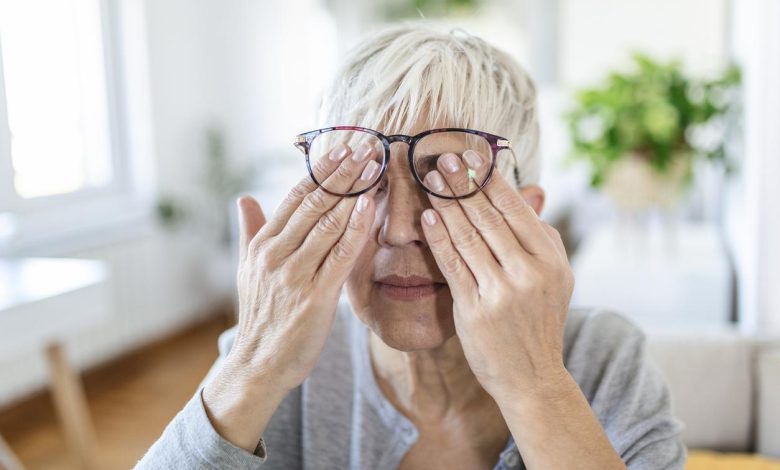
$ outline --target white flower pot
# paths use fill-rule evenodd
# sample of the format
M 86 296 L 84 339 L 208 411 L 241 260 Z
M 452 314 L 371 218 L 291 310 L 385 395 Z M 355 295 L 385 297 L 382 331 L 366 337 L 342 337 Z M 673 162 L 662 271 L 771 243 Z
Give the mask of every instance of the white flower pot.
M 673 161 L 664 173 L 659 172 L 644 158 L 637 154 L 632 153 L 615 162 L 604 178 L 603 191 L 618 208 L 630 212 L 641 212 L 654 208 L 671 209 L 678 205 L 686 194 L 689 186 L 689 175 L 691 171 L 691 159 L 684 156 L 673 157 Z

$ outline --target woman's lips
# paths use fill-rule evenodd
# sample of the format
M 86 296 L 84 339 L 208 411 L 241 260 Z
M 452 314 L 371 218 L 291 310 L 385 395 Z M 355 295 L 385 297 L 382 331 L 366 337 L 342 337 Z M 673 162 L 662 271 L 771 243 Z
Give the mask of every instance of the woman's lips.
M 436 293 L 436 292 L 447 285 L 443 283 L 436 283 L 431 280 L 415 276 L 406 278 L 402 278 L 397 276 L 390 276 L 380 279 L 377 283 L 378 289 L 381 294 L 389 298 L 399 300 L 416 300 Z

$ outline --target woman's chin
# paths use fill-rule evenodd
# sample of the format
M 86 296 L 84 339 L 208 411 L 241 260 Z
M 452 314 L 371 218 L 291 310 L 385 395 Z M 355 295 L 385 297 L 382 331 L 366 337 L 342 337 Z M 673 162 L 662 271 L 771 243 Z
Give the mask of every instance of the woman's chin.
M 403 351 L 411 351 L 432 349 L 440 346 L 455 334 L 451 307 L 444 311 L 431 305 L 414 307 L 414 305 L 394 306 L 385 304 L 379 309 L 367 312 L 367 318 L 363 319 L 370 329 L 390 347 Z

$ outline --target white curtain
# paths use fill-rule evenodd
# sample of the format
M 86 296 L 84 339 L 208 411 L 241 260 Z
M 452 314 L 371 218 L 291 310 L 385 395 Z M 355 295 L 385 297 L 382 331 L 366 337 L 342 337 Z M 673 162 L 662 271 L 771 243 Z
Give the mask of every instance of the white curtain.
M 742 67 L 744 75 L 744 144 L 742 149 L 740 177 L 729 190 L 726 214 L 726 226 L 738 276 L 738 309 L 741 325 L 744 331 L 762 333 L 780 333 L 780 208 L 778 204 L 780 200 L 780 148 L 780 2 L 773 0 L 739 0 L 733 2 L 733 49 L 735 57 Z

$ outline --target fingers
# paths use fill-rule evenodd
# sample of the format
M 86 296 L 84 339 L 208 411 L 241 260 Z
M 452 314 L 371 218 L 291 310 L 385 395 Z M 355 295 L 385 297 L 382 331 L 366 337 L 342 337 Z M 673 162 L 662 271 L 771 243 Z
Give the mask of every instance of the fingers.
M 262 209 L 258 202 L 252 196 L 242 196 L 237 199 L 237 203 L 239 215 L 239 259 L 244 259 L 248 250 L 249 243 L 255 236 L 266 222 Z
M 372 188 L 372 190 L 358 197 L 352 209 L 345 229 L 336 243 L 327 245 L 328 250 L 318 272 L 317 277 L 340 285 L 344 283 L 349 275 L 369 236 L 374 219 L 376 207 L 373 198 L 376 188 Z
M 514 271 L 522 265 L 523 257 L 529 256 L 520 246 L 516 237 L 505 220 L 503 214 L 495 208 L 488 198 L 481 192 L 477 192 L 470 197 L 458 199 L 457 202 L 468 220 L 478 231 L 495 257 L 504 268 Z M 440 159 L 439 170 L 448 185 L 452 187 L 465 179 L 483 181 L 490 166 L 489 159 L 471 149 L 463 153 L 463 161 L 454 154 L 446 154 Z
M 533 208 L 527 203 L 522 195 L 515 187 L 511 186 L 501 174 L 496 171 L 482 191 L 487 197 L 495 208 L 503 214 L 505 220 L 524 249 L 529 253 L 535 256 L 545 255 L 556 251 L 553 241 L 543 228 L 541 221 Z
M 492 253 L 488 248 L 479 232 L 470 222 L 459 205 L 457 200 L 440 198 L 430 195 L 430 200 L 433 207 L 440 216 L 454 246 L 473 274 L 478 284 L 493 282 L 498 264 Z M 427 186 L 440 194 L 451 195 L 452 191 L 438 170 L 434 170 L 425 175 L 425 182 Z
M 285 257 L 297 249 L 323 216 L 335 206 L 344 197 L 330 194 L 320 186 L 304 196 L 299 205 L 292 213 L 284 227 L 279 234 L 277 247 L 280 251 L 279 255 Z M 363 146 L 341 159 L 338 165 L 321 184 L 333 192 L 344 193 L 352 192 L 354 188 L 365 188 L 380 169 L 380 165 L 375 160 L 375 150 L 369 146 Z M 332 227 L 337 224 L 327 221 Z
M 300 247 L 292 254 L 290 259 L 292 263 L 301 266 L 305 265 L 316 269 L 320 267 L 327 256 L 334 256 L 334 244 L 341 243 L 341 248 L 336 249 L 335 255 L 340 263 L 342 258 L 346 258 L 344 250 L 356 248 L 349 244 L 353 241 L 354 235 L 344 241 L 345 231 L 349 229 L 352 225 L 363 221 L 363 213 L 366 209 L 364 199 L 373 202 L 373 197 L 377 190 L 376 186 L 368 192 L 356 198 L 343 198 L 329 211 L 322 216 L 314 227 L 307 235 Z
M 266 224 L 259 235 L 260 239 L 264 240 L 278 235 L 286 225 L 290 217 L 299 206 L 306 196 L 317 189 L 318 185 L 314 182 L 310 176 L 306 176 L 299 181 L 289 192 L 285 198 L 275 211 L 273 216 L 270 221 Z M 312 170 L 319 181 L 323 181 L 338 168 L 342 160 L 351 154 L 351 149 L 347 146 L 340 144 L 331 149 L 328 155 L 318 158 Z
M 469 298 L 476 289 L 476 281 L 470 269 L 454 246 L 447 229 L 434 209 L 426 209 L 422 215 L 422 227 L 429 247 L 439 267 L 447 281 L 454 299 L 460 297 Z

